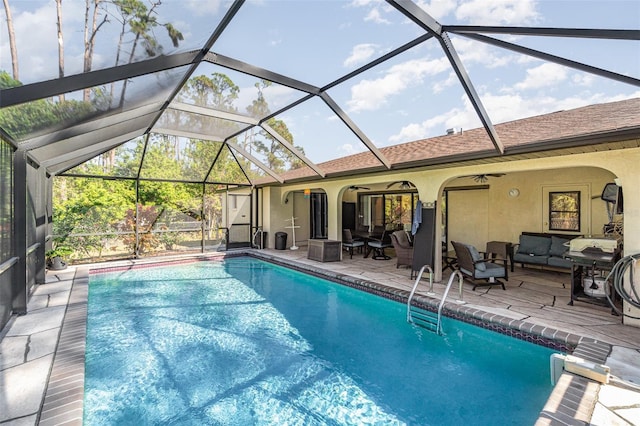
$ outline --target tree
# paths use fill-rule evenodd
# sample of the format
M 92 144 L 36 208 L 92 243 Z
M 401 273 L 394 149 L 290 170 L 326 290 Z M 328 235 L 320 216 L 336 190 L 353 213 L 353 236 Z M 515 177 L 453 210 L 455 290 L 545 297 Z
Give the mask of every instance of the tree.
M 13 79 L 19 80 L 19 70 L 17 49 L 15 39 L 15 34 L 10 6 L 8 0 L 3 0 L 6 16 L 8 32 L 11 56 L 12 60 L 12 65 Z
M 213 73 L 209 76 L 202 75 L 191 78 L 180 92 L 176 99 L 181 102 L 188 102 L 207 107 L 229 112 L 238 112 L 234 104 L 238 98 L 240 89 L 227 75 L 220 73 Z M 233 157 L 228 155 L 229 151 L 220 143 L 209 141 L 190 139 L 184 151 L 189 160 L 189 168 L 184 171 L 185 176 L 195 180 L 204 179 L 202 172 L 207 172 L 211 167 L 211 162 L 217 157 L 216 170 L 222 175 L 215 179 L 218 182 L 236 182 L 245 180 Z M 170 127 L 186 126 L 196 132 L 218 136 L 222 140 L 224 135 L 234 133 L 239 129 L 238 125 L 229 121 L 183 113 L 179 111 L 170 111 L 166 118 Z
M 303 162 L 266 131 L 262 130 L 258 132 L 259 138 L 255 134 L 251 134 L 248 140 L 256 150 L 266 158 L 268 167 L 277 172 L 283 171 L 288 168 L 298 168 L 304 165 Z M 266 80 L 262 80 L 254 85 L 258 92 L 258 96 L 247 109 L 248 113 L 254 117 L 259 119 L 269 115 L 270 112 L 268 104 L 264 96 L 264 89 L 270 87 L 273 83 Z M 271 117 L 266 123 L 272 128 L 283 138 L 288 142 L 293 145 L 293 136 L 284 122 Z M 304 150 L 300 147 L 296 147 L 300 152 L 304 153 Z
M 97 253 L 99 257 L 111 237 L 110 233 L 116 231 L 118 226 L 128 209 L 135 205 L 135 191 L 131 181 L 107 181 L 91 178 L 74 178 L 56 177 L 54 181 L 54 207 L 53 234 L 87 258 Z M 97 171 L 97 165 L 87 167 L 89 173 Z
M 58 35 L 57 33 L 58 44 L 59 66 L 59 76 L 60 78 L 64 77 L 64 41 L 62 29 L 62 0 L 56 0 L 57 23 L 57 27 Z M 60 102 L 63 102 L 65 99 L 62 93 L 59 97 Z
M 104 23 L 108 22 L 108 18 L 105 13 L 102 20 L 98 25 L 100 6 L 103 0 L 85 0 L 84 38 L 83 72 L 88 72 L 92 70 L 93 53 L 97 33 Z M 88 102 L 90 94 L 90 89 L 87 87 L 84 91 L 83 99 Z
M 153 31 L 156 27 L 161 26 L 165 28 L 170 39 L 174 47 L 179 47 L 179 42 L 184 39 L 183 34 L 179 31 L 170 23 L 161 23 L 157 21 L 155 9 L 161 5 L 161 0 L 156 0 L 151 2 L 151 7 L 147 9 L 146 5 L 137 0 L 113 0 L 113 2 L 121 13 L 124 30 L 124 23 L 128 23 L 130 31 L 134 34 L 134 38 L 131 50 L 129 53 L 128 63 L 133 63 L 138 45 L 142 45 L 148 57 L 152 57 L 162 52 L 162 46 L 157 41 L 154 35 Z M 128 81 L 125 81 L 122 87 L 120 99 L 120 106 L 124 105 L 124 98 Z M 118 48 L 118 58 L 122 45 L 120 41 Z

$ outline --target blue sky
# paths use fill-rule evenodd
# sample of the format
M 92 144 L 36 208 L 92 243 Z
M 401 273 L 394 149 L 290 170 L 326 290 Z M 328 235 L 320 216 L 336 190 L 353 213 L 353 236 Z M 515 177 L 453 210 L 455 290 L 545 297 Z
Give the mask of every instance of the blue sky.
M 213 51 L 320 87 L 421 35 L 422 30 L 384 2 L 363 0 L 345 1 L 265 1 L 247 1 L 229 27 L 214 46 Z M 329 94 L 376 146 L 381 147 L 444 134 L 448 128 L 471 129 L 481 124 L 437 41 L 429 41 L 330 90 Z M 491 119 L 494 124 L 564 109 L 640 96 L 640 88 L 483 44 L 464 37 L 452 35 L 452 41 Z M 568 0 L 436 0 L 417 3 L 442 24 L 634 29 L 640 29 L 640 0 L 594 1 Z M 21 80 L 27 83 L 57 77 L 57 51 L 54 1 L 10 0 L 18 44 Z M 366 149 L 320 100 L 316 99 L 278 116 L 287 123 L 297 145 L 301 145 L 311 160 L 320 162 Z M 508 41 L 634 77 L 640 79 L 640 41 L 630 41 L 512 36 L 494 36 Z M 185 39 L 176 50 L 164 39 L 167 53 L 200 48 L 223 15 L 229 3 L 203 0 L 165 0 L 158 10 L 160 22 L 171 22 L 184 33 Z M 63 0 L 66 74 L 72 74 L 81 71 L 84 0 Z M 95 59 L 96 69 L 114 65 L 118 23 L 113 15 L 99 39 Z M 254 79 L 208 65 L 197 72 L 227 72 L 242 89 L 237 108 L 242 113 L 255 96 Z M 264 91 L 272 111 L 302 96 L 292 89 L 275 85 Z M 11 71 L 5 19 L 0 27 L 0 69 Z

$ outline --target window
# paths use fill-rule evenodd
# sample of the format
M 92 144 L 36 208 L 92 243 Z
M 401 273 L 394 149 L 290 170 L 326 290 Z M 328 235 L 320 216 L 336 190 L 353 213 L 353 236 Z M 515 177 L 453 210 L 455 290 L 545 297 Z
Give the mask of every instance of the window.
M 387 192 L 375 192 L 358 194 L 358 217 L 357 228 L 367 228 L 371 230 L 376 227 L 382 227 L 388 230 L 396 230 L 401 229 L 410 230 L 413 218 L 414 209 L 418 199 L 418 193 L 406 191 L 402 192 L 391 191 Z
M 580 231 L 580 191 L 568 191 L 564 192 L 549 192 L 549 230 L 562 231 Z

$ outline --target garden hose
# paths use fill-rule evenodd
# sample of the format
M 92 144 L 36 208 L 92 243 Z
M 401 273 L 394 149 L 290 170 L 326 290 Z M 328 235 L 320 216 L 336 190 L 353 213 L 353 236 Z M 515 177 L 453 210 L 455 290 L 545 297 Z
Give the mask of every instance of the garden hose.
M 615 293 L 619 294 L 622 299 L 636 308 L 640 310 L 640 296 L 638 290 L 640 286 L 640 279 L 636 283 L 635 276 L 635 270 L 636 264 L 640 258 L 640 253 L 632 255 L 626 256 L 618 261 L 611 270 L 606 279 L 611 280 L 613 287 Z M 640 319 L 640 317 L 631 316 L 622 312 L 616 307 L 611 298 L 609 292 L 605 290 L 606 297 L 613 310 L 620 315 L 635 319 Z M 624 286 L 624 280 L 627 270 L 629 270 L 630 294 Z

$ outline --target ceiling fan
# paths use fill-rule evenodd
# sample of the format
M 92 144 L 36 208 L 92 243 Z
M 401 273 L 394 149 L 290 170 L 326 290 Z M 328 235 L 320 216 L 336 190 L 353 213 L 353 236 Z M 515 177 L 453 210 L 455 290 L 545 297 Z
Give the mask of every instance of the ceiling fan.
M 490 173 L 486 174 L 483 174 L 471 175 L 467 177 L 472 177 L 474 181 L 479 183 L 483 183 L 487 182 L 489 177 L 501 177 L 505 175 L 505 173 Z
M 399 184 L 399 189 L 408 189 L 415 188 L 415 185 L 410 182 L 406 180 L 402 180 L 404 181 L 398 181 L 392 182 L 389 184 L 388 184 L 386 188 L 389 189 L 393 186 L 397 184 Z
M 351 186 L 350 186 L 347 188 L 351 191 L 362 190 L 371 190 L 369 189 L 371 188 L 367 187 L 353 185 Z

